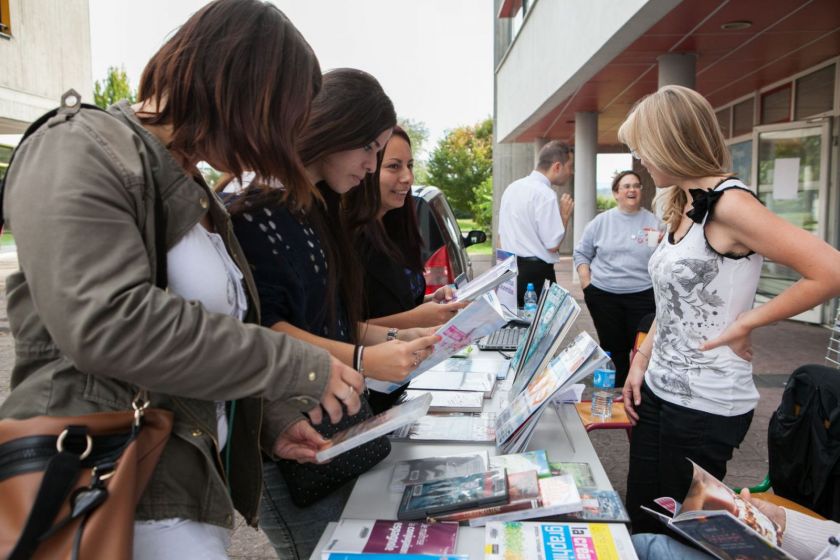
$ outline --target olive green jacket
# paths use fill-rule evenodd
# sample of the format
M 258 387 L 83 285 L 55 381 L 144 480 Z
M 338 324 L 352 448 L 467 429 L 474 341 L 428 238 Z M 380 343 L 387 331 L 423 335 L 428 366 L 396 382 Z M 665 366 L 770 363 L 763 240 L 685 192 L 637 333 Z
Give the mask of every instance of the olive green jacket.
M 262 438 L 267 445 L 305 411 L 316 405 L 329 379 L 330 361 L 328 353 L 295 339 L 259 326 L 257 296 L 250 270 L 232 232 L 228 214 L 206 185 L 188 176 L 162 144 L 139 123 L 129 105 L 123 102 L 104 112 L 90 109 L 64 108 L 21 145 L 9 170 L 4 200 L 4 216 L 16 239 L 20 270 L 7 279 L 8 318 L 15 341 L 16 358 L 11 380 L 13 391 L 0 408 L 0 417 L 24 418 L 39 415 L 73 415 L 128 408 L 138 386 L 150 390 L 151 405 L 174 412 L 174 431 L 137 510 L 138 519 L 185 518 L 231 527 L 233 504 L 251 524 L 256 523 L 261 484 L 260 425 L 264 417 Z M 249 299 L 248 323 L 206 311 L 199 303 L 188 301 L 155 287 L 154 184 L 159 188 L 166 215 L 166 248 L 170 248 L 207 213 L 244 275 Z M 231 465 L 226 475 L 217 449 L 215 401 L 241 399 L 236 405 L 229 438 Z

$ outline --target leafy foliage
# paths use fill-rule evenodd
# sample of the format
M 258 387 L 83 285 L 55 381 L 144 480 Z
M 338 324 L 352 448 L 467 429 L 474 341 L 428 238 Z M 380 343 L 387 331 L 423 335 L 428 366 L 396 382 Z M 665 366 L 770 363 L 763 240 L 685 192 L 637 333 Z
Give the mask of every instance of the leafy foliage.
M 599 212 L 611 209 L 618 205 L 614 197 L 610 195 L 596 195 L 596 207 Z
M 459 127 L 447 132 L 446 136 L 440 141 L 432 153 L 428 165 L 428 183 L 438 187 L 445 193 L 457 217 L 466 217 L 472 215 L 476 189 L 488 178 L 492 176 L 492 119 L 488 118 L 476 125 Z
M 415 155 L 415 157 L 423 151 L 426 142 L 429 136 L 429 131 L 424 122 L 420 121 L 416 121 L 410 118 L 400 117 L 398 121 L 399 126 L 405 130 L 410 139 L 412 147 L 412 151 Z
M 94 101 L 96 105 L 102 108 L 106 108 L 114 103 L 123 99 L 127 99 L 131 103 L 136 102 L 136 93 L 131 87 L 126 73 L 124 68 L 109 67 L 107 76 L 102 82 L 96 81 L 94 85 Z
M 491 226 L 493 209 L 493 180 L 492 175 L 484 180 L 474 191 L 474 199 L 471 206 L 476 226 L 480 229 L 488 230 Z

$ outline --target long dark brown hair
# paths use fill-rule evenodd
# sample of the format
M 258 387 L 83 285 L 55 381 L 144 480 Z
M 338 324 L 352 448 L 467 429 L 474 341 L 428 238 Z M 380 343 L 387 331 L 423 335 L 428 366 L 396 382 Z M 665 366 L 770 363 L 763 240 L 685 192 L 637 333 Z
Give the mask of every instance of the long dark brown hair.
M 354 241 L 363 239 L 368 244 L 403 266 L 417 272 L 423 272 L 423 264 L 421 254 L 423 243 L 417 222 L 412 194 L 408 192 L 404 206 L 387 211 L 380 222 L 377 218 L 381 205 L 380 175 L 386 146 L 378 156 L 376 173 L 367 176 L 362 186 L 347 193 L 343 199 L 345 223 Z M 411 149 L 411 142 L 407 133 L 401 127 L 395 126 L 392 138 L 399 137 L 406 141 Z M 356 248 L 364 244 L 355 243 Z
M 362 148 L 396 125 L 396 114 L 392 103 L 377 80 L 368 73 L 354 69 L 336 69 L 324 74 L 321 90 L 313 101 L 309 120 L 298 143 L 301 158 L 305 166 L 310 166 L 335 153 Z M 332 190 L 324 180 L 315 186 L 319 200 L 307 207 L 298 203 L 295 193 L 265 186 L 265 181 L 255 181 L 238 201 L 247 200 L 249 210 L 283 203 L 310 222 L 318 234 L 327 259 L 327 294 L 340 294 L 347 317 L 352 340 L 358 340 L 357 326 L 362 316 L 362 279 L 360 267 L 352 249 L 341 218 L 341 196 Z M 325 303 L 331 323 L 336 321 L 335 298 L 329 298 Z M 245 205 L 234 203 L 230 209 L 235 214 L 245 210 Z
M 138 115 L 145 124 L 172 126 L 172 136 L 169 148 L 192 164 L 202 159 L 237 177 L 250 169 L 263 177 L 278 179 L 300 203 L 308 204 L 314 193 L 298 154 L 297 143 L 307 119 L 311 102 L 321 87 L 321 70 L 313 50 L 286 16 L 272 4 L 256 0 L 216 0 L 195 13 L 150 60 L 141 76 L 138 99 L 155 105 L 157 113 Z

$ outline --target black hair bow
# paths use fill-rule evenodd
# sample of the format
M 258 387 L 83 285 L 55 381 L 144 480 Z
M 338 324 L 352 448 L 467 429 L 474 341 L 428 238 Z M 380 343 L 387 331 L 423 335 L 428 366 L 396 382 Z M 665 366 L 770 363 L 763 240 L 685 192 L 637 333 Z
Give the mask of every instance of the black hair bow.
M 693 222 L 701 224 L 709 212 L 711 211 L 715 204 L 722 195 L 724 191 L 708 190 L 697 188 L 699 189 L 689 189 L 690 196 L 691 194 L 693 207 L 686 214 Z

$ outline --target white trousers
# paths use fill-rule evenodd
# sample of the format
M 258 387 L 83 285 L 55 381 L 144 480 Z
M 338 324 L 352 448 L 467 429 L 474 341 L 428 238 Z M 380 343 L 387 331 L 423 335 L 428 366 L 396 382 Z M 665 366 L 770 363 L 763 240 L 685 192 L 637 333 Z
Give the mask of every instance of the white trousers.
M 134 560 L 184 560 L 192 558 L 211 560 L 228 560 L 227 548 L 230 544 L 231 530 L 205 523 L 176 518 L 163 520 L 135 522 L 133 553 Z

